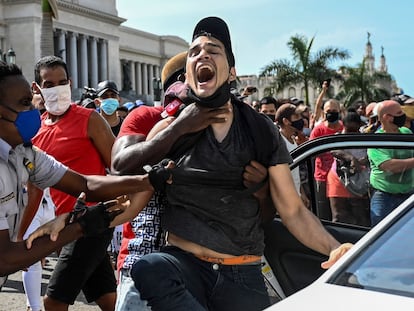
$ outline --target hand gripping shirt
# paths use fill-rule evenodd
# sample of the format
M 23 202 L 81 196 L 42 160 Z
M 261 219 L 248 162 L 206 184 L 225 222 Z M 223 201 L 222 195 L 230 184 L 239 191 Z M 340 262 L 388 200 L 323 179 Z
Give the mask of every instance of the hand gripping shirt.
M 159 251 L 160 247 L 164 245 L 165 233 L 161 227 L 161 219 L 166 203 L 165 196 L 156 191 L 146 206 L 132 221 L 128 222 L 123 225 L 123 237 L 118 258 L 118 270 L 124 269 L 128 270 L 137 261 L 143 256 L 152 252 Z M 150 107 L 142 105 L 129 113 L 122 124 L 118 137 L 129 135 L 136 135 L 140 134 L 146 136 L 155 124 L 162 119 L 161 114 L 163 107 Z
M 32 146 L 27 147 L 19 144 L 14 150 L 8 143 L 0 138 L 0 230 L 4 230 L 8 229 L 11 239 L 15 240 L 19 227 L 20 221 L 27 203 L 28 199 L 26 188 L 27 182 L 29 181 L 38 187 L 42 189 L 53 186 L 61 179 L 67 170 L 67 167 L 57 161 L 52 157 Z
M 263 254 L 264 246 L 264 234 L 261 225 L 259 205 L 257 200 L 251 193 L 247 193 L 243 183 L 243 172 L 245 167 L 252 160 L 256 160 L 257 152 L 254 148 L 261 148 L 254 143 L 259 139 L 256 132 L 251 131 L 243 120 L 240 107 L 233 105 L 234 119 L 228 133 L 222 142 L 218 142 L 215 138 L 211 127 L 207 128 L 195 143 L 176 160 L 176 167 L 173 171 L 173 183 L 166 189 L 168 204 L 161 222 L 166 230 L 190 241 L 219 252 L 237 256 L 246 254 L 259 256 Z M 268 165 L 272 166 L 291 162 L 291 158 L 277 128 L 270 119 L 263 118 L 256 124 L 271 134 L 263 143 L 270 146 L 271 155 Z

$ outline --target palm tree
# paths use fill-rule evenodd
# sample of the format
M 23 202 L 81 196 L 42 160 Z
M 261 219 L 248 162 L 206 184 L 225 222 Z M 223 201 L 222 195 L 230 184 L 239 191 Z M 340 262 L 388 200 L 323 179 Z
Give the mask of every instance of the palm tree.
M 378 72 L 370 73 L 365 66 L 365 60 L 356 67 L 341 67 L 340 70 L 345 78 L 340 90 L 336 97 L 337 99 L 342 101 L 345 107 L 349 106 L 357 100 L 361 100 L 368 103 L 371 102 L 378 102 L 390 98 L 391 94 L 388 90 L 382 87 L 382 85 L 389 85 L 392 79 L 388 73 L 382 72 Z
M 53 28 L 53 18 L 58 18 L 58 13 L 56 0 L 42 0 L 41 5 L 42 12 L 41 31 L 41 38 L 40 43 L 41 57 L 49 55 L 54 55 L 54 51 Z
M 315 37 L 312 37 L 310 41 L 303 35 L 296 35 L 291 37 L 287 44 L 291 51 L 293 58 L 293 63 L 285 59 L 276 60 L 265 66 L 260 73 L 261 76 L 274 76 L 274 81 L 270 87 L 279 92 L 289 85 L 303 82 L 304 86 L 306 103 L 309 103 L 309 86 L 317 87 L 324 80 L 328 78 L 340 78 L 336 71 L 329 67 L 329 63 L 335 60 L 344 60 L 350 57 L 348 50 L 330 47 L 320 50 L 313 54 L 311 52 Z

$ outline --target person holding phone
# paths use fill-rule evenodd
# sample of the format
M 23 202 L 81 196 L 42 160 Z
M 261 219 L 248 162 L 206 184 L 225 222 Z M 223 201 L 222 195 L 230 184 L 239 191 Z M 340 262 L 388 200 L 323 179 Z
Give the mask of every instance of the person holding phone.
M 326 95 L 327 95 L 329 87 L 330 87 L 331 79 L 327 79 L 322 82 L 321 87 L 321 91 L 315 103 L 314 113 L 312 118 L 311 119 L 310 124 L 310 128 L 312 129 L 322 121 L 323 117 L 323 100 Z

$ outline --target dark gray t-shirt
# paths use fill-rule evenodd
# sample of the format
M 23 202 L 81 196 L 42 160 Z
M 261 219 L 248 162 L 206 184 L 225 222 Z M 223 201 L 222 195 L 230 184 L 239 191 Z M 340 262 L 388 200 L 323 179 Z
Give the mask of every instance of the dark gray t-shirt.
M 167 194 L 169 205 L 162 220 L 165 229 L 181 237 L 221 253 L 231 254 L 236 256 L 245 254 L 256 255 L 262 255 L 264 247 L 264 234 L 260 225 L 259 208 L 258 202 L 253 195 L 245 194 L 242 175 L 244 168 L 251 160 L 255 160 L 255 147 L 253 133 L 247 129 L 246 124 L 242 124 L 240 110 L 234 104 L 234 121 L 225 139 L 220 144 L 215 138 L 211 128 L 207 128 L 195 144 L 176 162 L 177 166 L 174 172 L 173 183 L 167 187 Z M 271 133 L 272 141 L 266 142 L 272 146 L 271 165 L 291 162 L 291 158 L 276 126 L 269 120 L 262 118 L 257 126 L 265 126 Z M 222 200 L 231 196 L 231 200 Z

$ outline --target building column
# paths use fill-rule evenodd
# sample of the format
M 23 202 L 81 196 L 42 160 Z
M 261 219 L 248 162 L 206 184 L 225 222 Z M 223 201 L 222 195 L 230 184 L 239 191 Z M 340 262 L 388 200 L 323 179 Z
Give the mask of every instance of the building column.
M 99 50 L 99 81 L 103 81 L 108 79 L 108 68 L 107 49 L 107 41 L 102 39 L 101 41 L 100 39 Z
M 80 38 L 80 85 L 83 89 L 84 86 L 89 86 L 88 79 L 88 59 L 87 40 L 87 36 L 85 35 L 81 35 Z
M 72 88 L 75 89 L 79 88 L 78 84 L 78 74 L 77 67 L 78 69 L 77 54 L 77 34 L 72 32 L 69 34 L 70 48 L 70 56 L 69 54 L 70 62 L 70 75 L 72 82 Z
M 62 59 L 66 64 L 66 52 L 67 54 L 66 45 L 66 32 L 63 30 L 59 30 L 58 37 L 58 56 L 62 58 Z
M 137 95 L 142 94 L 142 69 L 141 64 L 140 62 L 136 62 L 135 65 L 135 75 L 136 79 L 135 84 L 136 82 L 135 87 L 137 94 Z
M 148 67 L 149 71 L 148 69 L 149 85 L 149 93 L 153 98 L 154 96 L 154 91 L 153 87 L 154 85 L 153 80 L 154 76 L 153 65 L 149 64 Z
M 90 41 L 90 69 L 91 79 L 91 83 L 90 87 L 96 87 L 99 81 L 98 80 L 98 62 L 97 43 L 97 38 L 91 36 Z
M 142 86 L 143 87 L 142 94 L 147 95 L 149 94 L 148 89 L 148 73 L 147 66 L 146 64 L 142 64 L 142 77 L 143 81 Z
M 136 81 L 135 70 L 135 66 L 134 61 L 129 61 L 129 66 L 131 81 L 131 90 L 135 91 L 136 93 L 136 87 L 135 89 Z
M 160 71 L 160 66 L 156 65 L 154 65 L 154 76 L 158 79 L 160 79 L 161 76 Z

